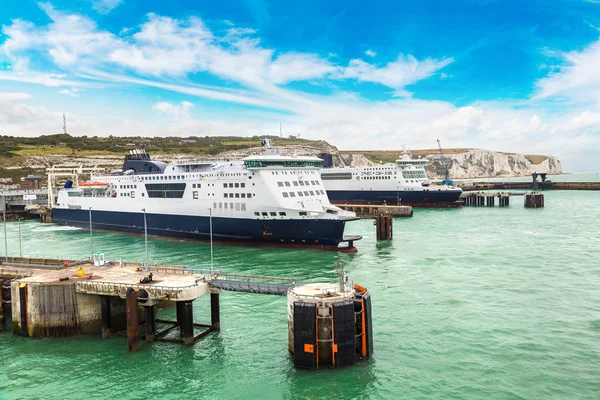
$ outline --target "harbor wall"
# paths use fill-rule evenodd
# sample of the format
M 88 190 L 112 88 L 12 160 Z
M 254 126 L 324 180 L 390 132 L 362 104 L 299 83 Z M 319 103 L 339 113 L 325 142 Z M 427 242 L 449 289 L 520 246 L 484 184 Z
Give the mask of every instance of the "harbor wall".
M 21 291 L 19 282 L 12 282 L 11 287 L 13 328 L 16 333 L 22 333 L 21 314 L 21 305 L 25 303 L 26 311 L 26 322 L 27 336 L 40 338 L 47 337 L 62 337 L 90 333 L 101 333 L 101 305 L 99 296 L 80 293 L 76 293 L 75 282 L 57 283 L 46 283 L 40 284 L 28 283 L 25 288 L 25 299 L 21 300 Z M 125 301 L 117 297 L 111 297 L 111 310 L 112 318 L 114 326 L 124 326 L 125 316 Z

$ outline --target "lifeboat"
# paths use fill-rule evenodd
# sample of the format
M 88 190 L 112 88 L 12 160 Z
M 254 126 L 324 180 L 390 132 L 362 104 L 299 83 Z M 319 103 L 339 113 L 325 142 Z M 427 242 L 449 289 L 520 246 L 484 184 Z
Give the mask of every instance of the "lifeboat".
M 104 182 L 85 182 L 79 184 L 79 187 L 86 189 L 105 189 L 107 188 L 109 184 Z

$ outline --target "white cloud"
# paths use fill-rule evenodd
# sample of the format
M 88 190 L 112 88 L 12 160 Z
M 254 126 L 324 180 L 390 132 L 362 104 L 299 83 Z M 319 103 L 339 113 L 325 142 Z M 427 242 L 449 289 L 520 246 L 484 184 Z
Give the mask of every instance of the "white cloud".
M 157 102 L 152 105 L 152 109 L 162 112 L 171 116 L 177 119 L 185 119 L 189 118 L 189 112 L 194 106 L 193 104 L 187 101 L 183 101 L 178 105 L 166 102 Z
M 353 78 L 359 81 L 378 83 L 387 86 L 396 90 L 396 95 L 401 96 L 406 96 L 410 94 L 403 89 L 408 85 L 429 77 L 442 68 L 453 62 L 452 58 L 437 60 L 430 58 L 420 61 L 412 56 L 406 56 L 400 55 L 396 61 L 390 62 L 384 66 L 380 67 L 358 59 L 351 60 L 348 67 L 340 70 L 339 78 Z
M 73 97 L 79 97 L 79 92 L 85 91 L 83 90 L 85 89 L 73 88 L 69 88 L 71 89 L 66 88 L 58 91 L 59 94 L 67 95 Z
M 598 67 L 600 64 L 600 39 L 582 50 L 555 54 L 562 59 L 564 64 L 559 66 L 546 77 L 539 80 L 536 85 L 538 90 L 534 97 L 535 99 L 539 99 L 559 96 L 563 96 L 585 100 L 592 100 L 596 102 L 600 100 L 600 74 L 598 74 Z
M 122 4 L 123 0 L 91 0 L 92 2 L 92 8 L 96 11 L 101 14 L 106 14 L 110 12 L 115 8 Z
M 378 54 L 377 53 L 369 49 L 370 50 L 365 51 L 365 54 L 370 57 L 374 57 Z
M 31 95 L 27 93 L 9 92 L 0 92 L 0 102 L 4 102 L 18 100 L 26 100 L 32 97 L 31 96 Z

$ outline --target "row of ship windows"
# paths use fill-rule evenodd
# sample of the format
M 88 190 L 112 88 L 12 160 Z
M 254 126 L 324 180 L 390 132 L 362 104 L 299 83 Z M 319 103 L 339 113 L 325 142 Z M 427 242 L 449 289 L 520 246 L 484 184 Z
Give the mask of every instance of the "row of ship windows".
M 319 194 L 323 195 L 326 193 L 322 190 L 311 191 L 313 190 L 309 191 L 307 191 L 301 192 L 303 191 L 298 191 L 297 193 L 299 197 L 308 196 L 314 196 L 316 191 L 317 196 Z M 282 192 L 283 197 L 285 198 L 292 197 L 296 197 L 296 196 L 295 192 Z
M 237 203 L 229 202 L 231 203 L 225 202 L 218 202 L 220 203 L 214 202 L 213 204 L 213 208 L 216 209 L 234 210 L 237 211 L 245 211 L 247 210 L 246 205 L 246 203 Z
M 316 174 L 316 171 L 297 171 L 293 170 L 291 171 L 272 171 L 272 175 L 277 175 L 281 174 L 282 175 L 286 175 L 291 174 L 289 175 L 296 174 L 301 175 L 312 174 Z
M 277 216 L 277 212 L 271 212 L 273 211 L 269 212 L 254 212 L 255 217 L 256 216 L 258 216 L 269 217 L 267 216 L 275 217 Z M 306 216 L 308 215 L 307 212 L 300 211 L 299 214 L 301 216 Z M 281 216 L 283 217 L 287 215 L 286 212 L 279 212 L 279 216 Z
M 361 179 L 368 180 L 377 180 L 386 179 L 390 179 L 393 177 L 389 176 L 366 176 Z M 357 177 L 357 179 L 360 179 L 360 177 Z
M 403 171 L 402 174 L 405 179 L 426 179 L 426 175 L 425 172 L 421 171 Z
M 285 187 L 283 186 L 290 187 L 293 183 L 293 186 L 310 186 L 310 184 L 317 186 L 320 183 L 317 181 L 292 181 L 290 185 L 290 181 L 286 181 L 284 182 L 277 182 L 279 187 Z
M 249 193 L 224 193 L 224 198 L 247 198 L 251 198 L 253 194 Z
M 239 188 L 244 188 L 245 187 L 245 183 L 224 183 L 223 186 L 225 188 Z

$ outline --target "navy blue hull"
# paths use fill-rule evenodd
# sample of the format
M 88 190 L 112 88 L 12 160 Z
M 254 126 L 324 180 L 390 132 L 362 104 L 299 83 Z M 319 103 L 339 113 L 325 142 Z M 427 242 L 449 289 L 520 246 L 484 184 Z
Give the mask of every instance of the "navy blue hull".
M 343 220 L 318 220 L 310 219 L 300 220 L 278 219 L 248 219 L 212 217 L 214 240 L 223 240 L 305 245 L 329 247 L 336 246 L 342 241 L 345 224 Z M 158 214 L 146 214 L 147 230 L 149 235 L 201 240 L 210 240 L 210 217 Z M 140 234 L 144 234 L 144 213 L 97 211 L 92 211 L 92 228 L 99 229 Z M 60 224 L 76 226 L 85 228 L 89 228 L 89 211 L 83 210 L 54 208 L 52 214 L 52 221 Z
M 344 201 L 351 202 L 385 202 L 388 204 L 397 204 L 417 206 L 426 206 L 429 204 L 436 204 L 453 203 L 459 200 L 461 190 L 439 190 L 434 189 L 426 191 L 422 190 L 414 191 L 383 191 L 351 190 L 337 191 L 330 190 L 326 192 L 331 202 L 339 203 Z

